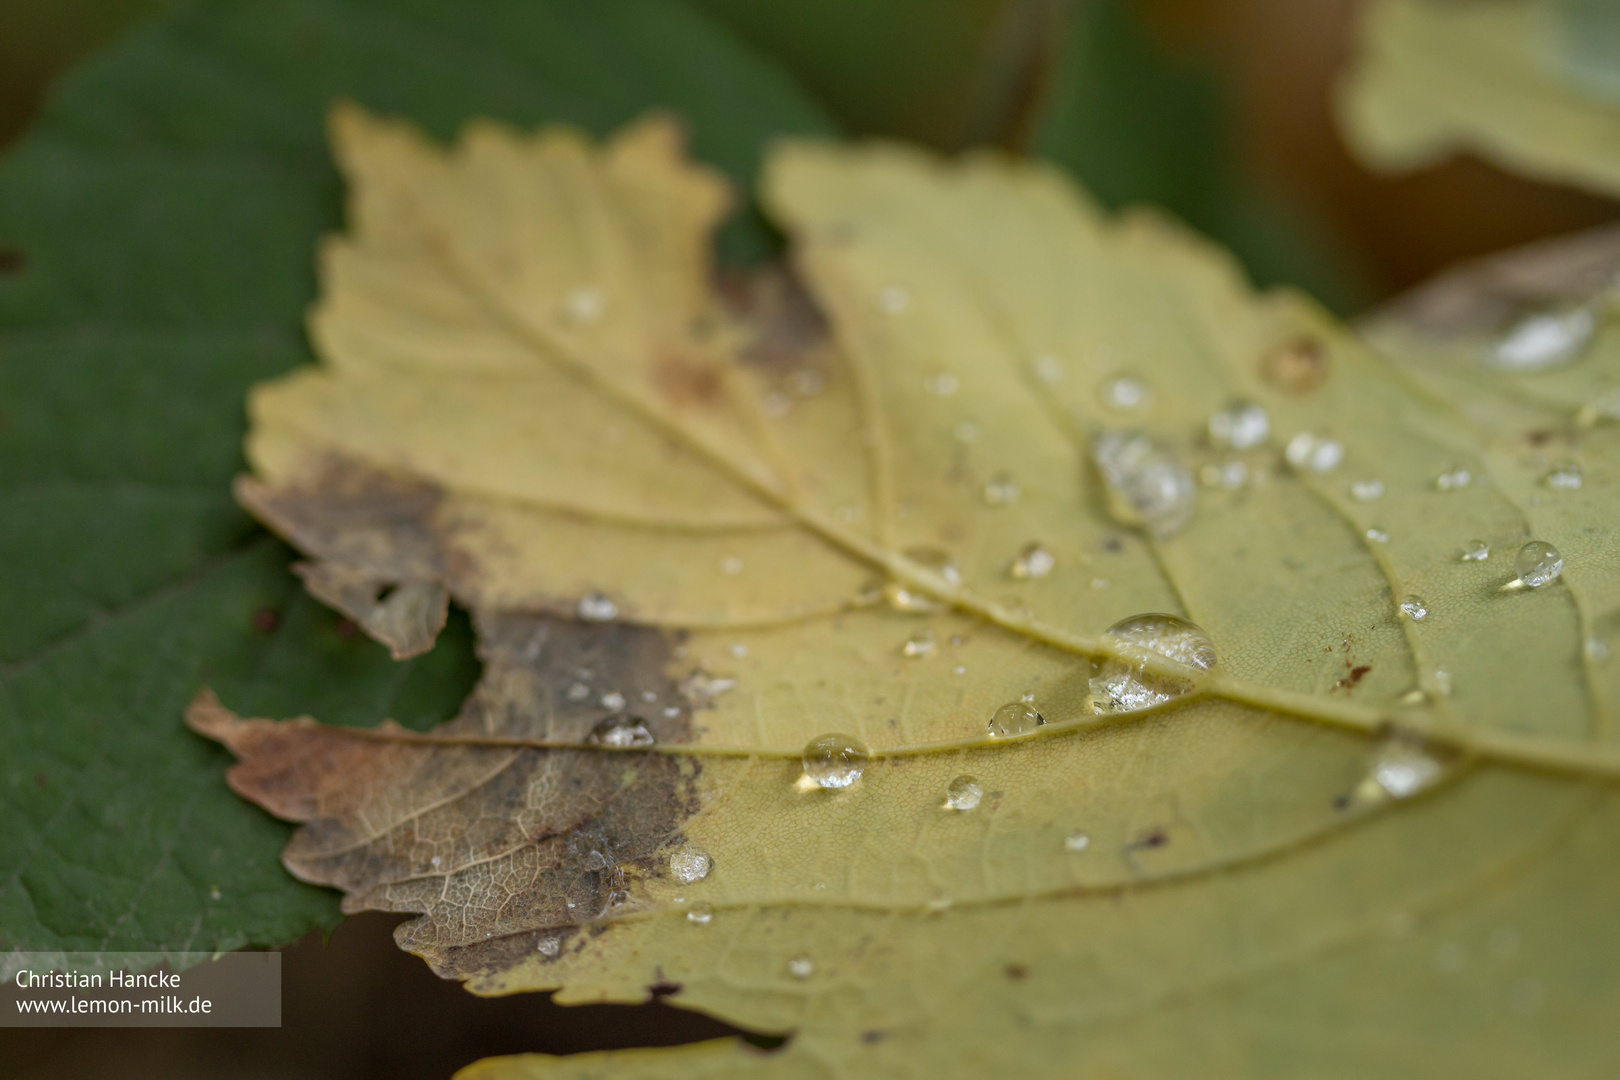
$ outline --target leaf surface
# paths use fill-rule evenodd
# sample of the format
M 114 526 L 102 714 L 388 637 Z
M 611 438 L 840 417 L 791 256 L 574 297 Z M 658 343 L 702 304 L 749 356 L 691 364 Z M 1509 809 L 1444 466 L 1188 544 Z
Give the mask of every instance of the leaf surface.
M 390 583 L 439 582 L 474 611 L 486 672 L 457 721 L 425 734 L 243 719 L 203 698 L 189 720 L 237 752 L 236 790 L 304 826 L 284 857 L 301 878 L 344 888 L 346 907 L 416 912 L 400 942 L 482 994 L 555 987 L 564 1001 L 639 1000 L 655 985 L 678 984 L 677 1001 L 793 1041 L 768 1059 L 732 1045 L 485 1064 L 483 1075 L 657 1074 L 678 1064 L 725 1074 L 900 1076 L 1017 1068 L 1040 1075 L 1427 1075 L 1439 1059 L 1488 1076 L 1601 1061 L 1616 991 L 1603 896 L 1614 874 L 1610 673 L 1594 646 L 1616 613 L 1615 427 L 1580 409 L 1620 374 L 1620 349 L 1607 321 L 1567 368 L 1447 384 L 1447 364 L 1480 364 L 1479 346 L 1393 337 L 1383 357 L 1296 294 L 1252 295 L 1229 258 L 1148 215 L 1108 220 L 1053 170 L 984 155 L 949 164 L 902 146 L 788 142 L 772 153 L 762 189 L 821 319 L 780 334 L 785 304 L 720 303 L 699 289 L 708 174 L 683 162 L 657 119 L 592 145 L 566 133 L 514 134 L 475 124 L 451 150 L 432 149 L 399 125 L 341 109 L 333 131 L 351 177 L 351 232 L 329 247 L 316 326 L 324 363 L 256 389 L 245 501 L 311 556 Z M 1091 458 L 1099 434 L 1143 430 L 1206 483 L 1181 529 L 1129 528 Z M 1208 629 L 1220 662 L 1205 676 L 1104 634 L 1117 619 L 1153 610 L 1182 614 Z M 873 752 L 861 778 L 836 791 L 805 783 L 800 748 L 831 731 L 858 736 Z M 1120 715 L 1098 700 L 1093 662 L 1193 686 L 1165 707 Z M 1210 445 L 1209 413 L 1239 398 L 1265 407 L 1273 437 L 1239 452 Z M 1547 589 L 1511 589 L 1510 551 L 1534 535 L 1564 550 L 1564 575 Z M 1374 767 L 1416 739 L 1436 783 L 1409 799 Z M 1278 447 L 1303 434 L 1342 439 L 1342 460 L 1324 470 L 1286 467 Z M 1533 460 L 1552 438 L 1584 464 L 1580 489 L 1546 488 Z M 1016 738 L 986 736 L 996 710 L 1030 702 L 1047 722 Z M 1031 542 L 1054 558 L 1044 576 L 1009 572 Z M 972 810 L 945 805 L 962 776 L 983 794 Z M 1460 557 L 1475 536 L 1493 548 L 1484 562 Z

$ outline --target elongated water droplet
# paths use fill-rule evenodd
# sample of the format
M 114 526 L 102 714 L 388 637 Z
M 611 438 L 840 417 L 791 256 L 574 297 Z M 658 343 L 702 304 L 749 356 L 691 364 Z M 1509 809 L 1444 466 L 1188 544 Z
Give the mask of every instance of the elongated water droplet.
M 1567 363 L 1577 358 L 1590 340 L 1596 327 L 1596 320 L 1592 311 L 1583 306 L 1560 312 L 1533 313 L 1522 318 L 1486 353 L 1486 363 L 1500 370 L 1523 373 L 1543 370 Z
M 670 871 L 675 880 L 681 884 L 693 884 L 707 877 L 712 870 L 713 862 L 712 857 L 702 850 L 686 847 L 677 851 L 670 856 Z
M 801 954 L 787 961 L 787 969 L 794 978 L 802 980 L 808 979 L 814 973 L 814 963 L 809 956 Z
M 1438 490 L 1445 491 L 1458 489 L 1468 486 L 1472 480 L 1472 473 L 1466 468 L 1455 468 L 1439 475 L 1434 483 Z
M 599 592 L 591 592 L 582 597 L 578 602 L 576 614 L 580 620 L 595 622 L 602 622 L 614 620 L 618 614 L 618 607 L 612 599 Z
M 802 754 L 803 774 L 820 787 L 826 789 L 841 789 L 849 786 L 860 778 L 869 759 L 869 754 L 865 745 L 853 736 L 833 733 L 819 736 L 806 745 Z
M 1107 407 L 1120 411 L 1135 411 L 1146 407 L 1149 403 L 1151 395 L 1147 386 L 1138 379 L 1128 376 L 1121 376 L 1109 380 L 1102 386 L 1101 395 L 1103 402 Z
M 1564 461 L 1559 463 L 1544 477 L 1543 482 L 1548 488 L 1559 491 L 1578 490 L 1583 484 L 1583 473 L 1579 464 L 1572 461 Z
M 1484 561 L 1488 559 L 1490 554 L 1490 546 L 1483 540 L 1476 539 L 1470 541 L 1464 546 L 1461 556 L 1462 561 Z
M 692 923 L 705 926 L 711 923 L 714 914 L 712 906 L 706 903 L 698 903 L 691 906 L 686 913 L 686 918 Z
M 1195 688 L 1196 674 L 1213 670 L 1217 662 L 1216 652 L 1207 634 L 1195 624 L 1175 616 L 1164 614 L 1144 614 L 1122 620 L 1109 628 L 1106 635 L 1119 641 L 1160 655 L 1193 668 L 1186 679 L 1146 673 L 1140 666 L 1112 657 L 1093 660 L 1089 686 L 1093 709 L 1100 713 L 1121 713 L 1150 708 L 1188 693 Z
M 1308 473 L 1325 474 L 1337 468 L 1343 460 L 1343 447 L 1341 443 L 1331 438 L 1306 432 L 1296 435 L 1287 445 L 1284 458 L 1297 470 Z
M 1064 845 L 1066 850 L 1072 853 L 1076 853 L 1086 850 L 1090 845 L 1090 836 L 1083 831 L 1073 831 L 1065 838 Z
M 706 706 L 712 703 L 715 698 L 737 686 L 736 678 L 714 676 L 705 671 L 699 670 L 692 673 L 683 683 L 681 688 L 684 695 L 696 705 Z
M 1530 588 L 1540 588 L 1558 579 L 1561 574 L 1564 563 L 1563 557 L 1556 547 L 1543 541 L 1530 541 L 1521 547 L 1515 557 L 1514 566 L 1518 582 Z
M 1008 571 L 1011 576 L 1018 579 L 1037 579 L 1047 577 L 1055 567 L 1055 557 L 1043 546 L 1035 541 L 1024 547 L 1010 564 Z
M 903 656 L 910 658 L 920 658 L 930 655 L 935 651 L 936 643 L 933 631 L 924 629 L 914 633 L 903 645 L 901 651 Z
M 1413 621 L 1422 621 L 1428 616 L 1429 610 L 1424 600 L 1418 596 L 1409 594 L 1401 598 L 1398 605 L 1400 611 L 1403 616 Z
M 989 722 L 988 733 L 991 738 L 1004 738 L 1027 734 L 1046 724 L 1044 718 L 1031 702 L 1018 701 L 1008 703 L 998 708 Z
M 1013 503 L 1019 498 L 1020 488 L 1009 474 L 1002 472 L 994 475 L 986 483 L 983 490 L 983 496 L 986 503 L 992 506 L 1003 506 Z
M 1134 432 L 1113 432 L 1099 436 L 1093 443 L 1094 460 L 1106 487 L 1110 513 L 1123 524 L 1143 527 L 1159 538 L 1166 538 L 1181 530 L 1190 519 L 1195 507 L 1195 488 L 1191 474 L 1172 454 L 1161 448 L 1147 435 Z
M 1350 493 L 1356 500 L 1364 502 L 1373 501 L 1381 497 L 1384 493 L 1385 488 L 1381 480 L 1373 479 L 1353 482 L 1350 486 Z
M 1239 402 L 1211 415 L 1206 423 L 1210 442 L 1216 447 L 1226 449 L 1248 449 L 1262 444 L 1269 438 L 1270 430 L 1268 413 L 1261 406 L 1251 403 Z
M 587 738 L 589 744 L 618 748 L 644 747 L 654 745 L 656 739 L 641 718 L 627 715 L 618 715 L 605 718 L 595 725 Z
M 943 808 L 958 811 L 969 811 L 978 807 L 983 795 L 983 789 L 972 776 L 963 775 L 955 778 L 948 786 Z

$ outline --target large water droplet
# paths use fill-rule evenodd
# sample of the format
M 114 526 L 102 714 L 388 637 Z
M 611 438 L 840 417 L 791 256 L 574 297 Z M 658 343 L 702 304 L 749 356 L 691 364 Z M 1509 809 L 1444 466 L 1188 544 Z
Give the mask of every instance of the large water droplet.
M 819 736 L 806 745 L 802 754 L 804 775 L 820 788 L 837 789 L 848 787 L 860 778 L 869 759 L 869 754 L 865 745 L 853 736 L 834 733 Z
M 1161 448 L 1147 435 L 1134 432 L 1113 432 L 1099 436 L 1093 443 L 1094 459 L 1107 491 L 1109 510 L 1115 518 L 1125 524 L 1143 527 L 1159 538 L 1166 538 L 1178 532 L 1191 518 L 1195 505 L 1195 487 L 1191 473 L 1169 452 Z
M 1420 739 L 1406 734 L 1396 734 L 1385 740 L 1375 749 L 1369 770 L 1368 785 L 1364 785 L 1361 795 L 1377 799 L 1380 795 L 1398 799 L 1409 798 L 1432 786 L 1444 774 L 1446 763 Z
M 1401 598 L 1398 605 L 1401 614 L 1406 618 L 1413 621 L 1422 621 L 1428 616 L 1429 610 L 1424 599 L 1416 595 L 1406 595 Z
M 578 602 L 576 611 L 578 618 L 585 621 L 600 622 L 611 621 L 618 616 L 618 607 L 612 599 L 599 592 L 591 592 L 582 597 Z
M 1583 471 L 1578 463 L 1571 461 L 1562 461 L 1555 465 L 1553 469 L 1544 477 L 1543 482 L 1548 488 L 1559 491 L 1579 490 L 1583 483 Z
M 1037 579 L 1047 577 L 1055 567 L 1055 557 L 1043 545 L 1033 541 L 1022 549 L 1009 566 L 1008 571 L 1012 577 L 1020 579 Z
M 706 852 L 690 847 L 685 847 L 670 855 L 670 867 L 672 876 L 681 884 L 693 884 L 707 877 L 712 870 L 713 860 Z
M 972 776 L 963 775 L 955 778 L 948 786 L 943 808 L 958 811 L 968 811 L 978 807 L 983 795 L 983 789 Z
M 1027 734 L 1046 724 L 1044 718 L 1032 703 L 1023 701 L 1007 703 L 997 709 L 988 724 L 988 735 L 992 738 L 1004 738 Z
M 1211 415 L 1206 423 L 1211 443 L 1218 448 L 1235 449 L 1247 449 L 1264 443 L 1269 437 L 1270 430 L 1268 413 L 1261 406 L 1251 403 L 1239 402 Z
M 1596 327 L 1596 318 L 1588 307 L 1575 307 L 1561 312 L 1546 312 L 1527 315 L 1512 326 L 1503 337 L 1487 351 L 1486 362 L 1499 370 L 1514 372 L 1540 371 L 1570 362 L 1579 356 L 1591 338 Z
M 986 503 L 992 506 L 1002 506 L 1014 503 L 1020 496 L 1020 487 L 1009 474 L 1002 472 L 994 475 L 986 483 L 983 490 L 983 496 Z
M 930 655 L 935 651 L 936 645 L 935 635 L 932 631 L 924 629 L 914 633 L 903 645 L 901 651 L 903 656 L 910 658 L 921 658 Z
M 1490 554 L 1490 546 L 1483 540 L 1476 539 L 1470 541 L 1464 546 L 1461 556 L 1462 561 L 1484 561 L 1488 559 Z
M 1342 443 L 1331 438 L 1306 432 L 1297 435 L 1289 442 L 1285 450 L 1285 456 L 1290 465 L 1303 472 L 1326 474 L 1339 466 L 1344 456 Z
M 591 744 L 616 748 L 634 748 L 654 745 L 656 739 L 641 718 L 627 715 L 618 715 L 605 718 L 595 725 L 586 740 Z
M 1128 661 L 1109 657 L 1094 660 L 1089 684 L 1093 709 L 1100 713 L 1130 712 L 1152 707 L 1186 694 L 1195 688 L 1196 673 L 1209 671 L 1216 666 L 1217 656 L 1211 640 L 1203 630 L 1189 621 L 1168 614 L 1145 614 L 1124 619 L 1107 629 L 1107 637 L 1160 655 L 1195 669 L 1185 678 L 1150 674 Z
M 1138 379 L 1128 376 L 1120 376 L 1107 381 L 1102 387 L 1101 396 L 1104 404 L 1110 408 L 1120 411 L 1135 411 L 1146 407 L 1149 403 L 1151 395 L 1147 386 Z
M 1564 563 L 1563 557 L 1556 547 L 1543 541 L 1530 541 L 1521 547 L 1515 557 L 1514 566 L 1518 582 L 1531 588 L 1540 588 L 1556 580 L 1561 574 Z

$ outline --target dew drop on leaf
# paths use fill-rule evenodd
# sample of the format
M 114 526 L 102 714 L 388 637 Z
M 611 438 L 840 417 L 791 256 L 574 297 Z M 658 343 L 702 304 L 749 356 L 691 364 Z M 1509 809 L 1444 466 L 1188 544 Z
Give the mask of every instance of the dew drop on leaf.
M 698 903 L 689 908 L 686 913 L 687 920 L 698 925 L 707 925 L 711 923 L 714 914 L 712 906 L 706 903 Z
M 1486 363 L 1500 370 L 1521 373 L 1544 370 L 1567 363 L 1577 358 L 1590 340 L 1596 327 L 1596 320 L 1590 308 L 1576 307 L 1562 312 L 1544 312 L 1527 315 L 1511 326 L 1505 334 L 1489 348 L 1486 354 Z
M 1206 423 L 1210 442 L 1216 447 L 1226 449 L 1247 449 L 1263 444 L 1269 437 L 1270 431 L 1269 418 L 1263 407 L 1252 403 L 1238 402 L 1211 415 Z
M 1436 479 L 1435 485 L 1438 490 L 1445 491 L 1460 489 L 1469 485 L 1472 480 L 1472 475 L 1469 470 L 1462 468 L 1456 468 L 1440 474 Z
M 948 786 L 943 808 L 958 811 L 970 811 L 978 806 L 983 796 L 983 789 L 972 776 L 963 775 L 955 778 Z
M 924 387 L 929 393 L 942 397 L 955 395 L 959 387 L 959 380 L 955 375 L 948 373 L 935 373 L 924 378 Z
M 1047 577 L 1055 567 L 1055 559 L 1051 552 L 1037 542 L 1032 542 L 1022 549 L 1009 566 L 1008 571 L 1011 576 L 1018 579 L 1037 579 Z
M 902 655 L 909 658 L 921 658 L 930 655 L 935 651 L 936 645 L 935 634 L 930 630 L 920 630 L 912 635 L 903 645 L 901 649 Z
M 1072 853 L 1083 851 L 1090 847 L 1090 838 L 1088 834 L 1082 831 L 1074 831 L 1065 837 L 1064 845 L 1066 850 Z
M 1353 482 L 1349 489 L 1352 497 L 1359 501 L 1366 502 L 1373 501 L 1381 497 L 1384 493 L 1385 488 L 1381 480 L 1374 479 Z
M 1032 703 L 1023 701 L 1007 703 L 996 710 L 988 724 L 988 735 L 992 738 L 1006 738 L 1030 733 L 1045 724 L 1045 719 Z
M 612 599 L 599 592 L 591 592 L 580 598 L 577 607 L 577 615 L 581 620 L 591 622 L 604 622 L 614 620 L 619 614 L 617 605 Z
M 669 862 L 671 874 L 679 884 L 692 884 L 706 878 L 712 870 L 713 860 L 707 852 L 689 847 L 685 847 L 671 854 Z
M 1603 663 L 1610 657 L 1610 645 L 1605 639 L 1598 637 L 1590 637 L 1585 640 L 1584 651 L 1587 658 L 1594 663 Z
M 810 978 L 814 971 L 814 964 L 809 956 L 801 954 L 794 957 L 787 962 L 787 969 L 794 978 L 802 980 Z
M 1296 470 L 1320 475 L 1333 471 L 1341 464 L 1344 455 L 1342 442 L 1306 431 L 1297 435 L 1286 445 L 1285 458 Z
M 1150 392 L 1145 384 L 1133 377 L 1121 376 L 1109 380 L 1103 384 L 1100 395 L 1103 402 L 1109 408 L 1120 411 L 1135 411 L 1146 407 L 1150 399 Z
M 565 693 L 568 700 L 577 702 L 586 700 L 590 695 L 590 687 L 582 682 L 574 682 Z
M 599 701 L 600 706 L 615 713 L 622 710 L 626 704 L 626 697 L 618 691 L 611 691 L 603 694 Z
M 1208 463 L 1199 469 L 1199 479 L 1207 487 L 1235 490 L 1243 486 L 1249 475 L 1248 466 L 1241 460 L 1233 460 L 1220 463 Z
M 1037 380 L 1047 385 L 1055 385 L 1063 379 L 1063 367 L 1057 359 L 1048 354 L 1039 354 L 1031 359 L 1031 368 Z
M 1565 461 L 1557 464 L 1543 479 L 1544 485 L 1552 490 L 1561 491 L 1577 490 L 1583 485 L 1583 473 L 1579 464 L 1571 461 Z
M 1386 739 L 1374 750 L 1367 781 L 1373 786 L 1362 792 L 1376 799 L 1385 796 L 1396 799 L 1409 798 L 1427 789 L 1441 778 L 1446 764 L 1419 739 L 1408 735 L 1396 734 Z
M 902 554 L 909 560 L 924 569 L 937 575 L 951 585 L 959 585 L 962 579 L 959 566 L 947 552 L 937 548 L 919 546 L 906 549 Z
M 990 506 L 1001 506 L 1008 505 L 1016 501 L 1020 494 L 1020 488 L 1009 474 L 1002 472 L 994 475 L 986 483 L 983 490 L 984 501 Z
M 803 774 L 817 786 L 826 789 L 841 789 L 849 786 L 861 777 L 869 758 L 869 753 L 865 745 L 853 736 L 832 733 L 819 736 L 806 745 L 802 754 Z
M 1109 512 L 1122 524 L 1144 527 L 1157 537 L 1166 538 L 1178 532 L 1191 518 L 1195 505 L 1195 489 L 1190 472 L 1168 451 L 1160 447 L 1147 435 L 1136 432 L 1111 432 L 1099 436 L 1093 443 L 1094 460 L 1107 490 Z
M 1398 605 L 1400 612 L 1404 617 L 1413 621 L 1422 621 L 1428 616 L 1429 610 L 1424 600 L 1419 596 L 1409 594 L 1401 598 Z
M 634 748 L 654 745 L 656 739 L 641 718 L 627 715 L 618 715 L 605 718 L 595 725 L 587 738 L 589 744 L 616 748 Z
M 1461 556 L 1462 561 L 1484 561 L 1488 559 L 1490 554 L 1490 547 L 1484 540 L 1474 539 L 1464 545 Z
M 1514 566 L 1518 582 L 1531 588 L 1540 588 L 1556 580 L 1561 574 L 1564 563 L 1563 557 L 1555 546 L 1538 540 L 1529 542 L 1522 546 L 1515 557 Z
M 561 948 L 561 940 L 554 936 L 547 936 L 539 939 L 536 946 L 536 951 L 547 958 L 553 958 L 559 955 Z
M 1194 679 L 1150 674 L 1126 660 L 1109 657 L 1093 660 L 1089 686 L 1093 709 L 1099 713 L 1123 713 L 1149 708 L 1183 695 L 1195 689 Z M 1125 619 L 1108 628 L 1107 636 L 1136 647 L 1153 652 L 1201 672 L 1209 671 L 1216 666 L 1217 656 L 1212 642 L 1202 629 L 1189 621 L 1167 614 L 1142 614 Z
M 1371 527 L 1366 530 L 1365 536 L 1371 542 L 1381 544 L 1388 543 L 1390 538 L 1388 532 L 1378 527 Z

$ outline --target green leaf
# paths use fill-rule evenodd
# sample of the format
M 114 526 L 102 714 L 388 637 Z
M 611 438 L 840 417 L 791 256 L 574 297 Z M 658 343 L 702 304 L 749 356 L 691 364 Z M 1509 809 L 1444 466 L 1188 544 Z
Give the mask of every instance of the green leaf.
M 59 87 L 43 121 L 0 167 L 0 247 L 12 253 L 0 278 L 0 653 L 0 791 L 9 820 L 0 842 L 0 944 L 7 948 L 223 948 L 284 941 L 337 917 L 331 894 L 292 882 L 275 862 L 288 830 L 232 798 L 219 778 L 223 755 L 182 729 L 182 706 L 204 683 L 272 714 L 314 709 L 337 723 L 372 724 L 386 715 L 420 729 L 453 713 L 475 676 L 468 623 L 458 616 L 432 654 L 400 665 L 308 599 L 286 569 L 289 554 L 233 505 L 228 483 L 241 467 L 242 401 L 249 384 L 308 361 L 301 321 L 315 290 L 310 257 L 318 236 L 339 226 L 339 187 L 324 146 L 324 114 L 337 96 L 412 115 L 445 136 L 474 113 L 522 124 L 554 119 L 601 131 L 653 106 L 672 108 L 688 123 L 695 152 L 748 186 L 765 136 L 782 131 L 826 132 L 832 125 L 792 84 L 708 21 L 674 2 L 492 3 L 469 9 L 428 2 L 269 0 L 204 5 L 149 24 L 83 66 Z M 757 255 L 773 243 L 757 220 L 742 219 L 723 238 L 734 257 Z

